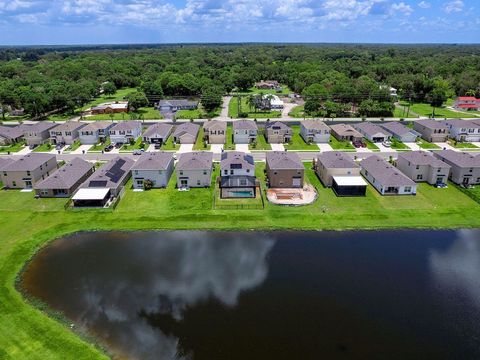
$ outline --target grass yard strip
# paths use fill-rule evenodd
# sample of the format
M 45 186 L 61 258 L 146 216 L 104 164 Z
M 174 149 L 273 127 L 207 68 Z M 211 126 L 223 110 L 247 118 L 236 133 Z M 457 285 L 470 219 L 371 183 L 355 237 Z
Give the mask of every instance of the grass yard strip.
M 21 150 L 25 147 L 26 144 L 25 141 L 19 141 L 19 142 L 12 144 L 8 146 L 4 146 L 0 147 L 0 153 L 6 153 L 10 152 L 11 153 L 15 153 Z
M 284 145 L 285 149 L 290 150 L 318 151 L 318 147 L 315 143 L 309 144 L 305 142 L 303 138 L 300 134 L 300 126 L 298 125 L 292 125 L 291 127 L 293 131 L 292 139 L 291 139 L 290 143 Z
M 391 148 L 395 150 L 400 150 L 400 151 L 404 150 L 407 151 L 411 150 L 409 147 L 402 142 L 394 138 L 392 138 L 391 143 Z
M 121 147 L 120 152 L 130 152 L 136 150 L 140 150 L 145 148 L 145 144 L 143 143 L 143 139 L 141 136 L 132 144 L 126 144 Z
M 367 139 L 364 139 L 365 145 L 366 143 L 367 148 L 373 151 L 380 151 L 380 150 L 377 145 L 376 145 L 372 142 Z
M 235 150 L 235 145 L 233 141 L 233 126 L 231 125 L 227 125 L 226 143 L 224 147 L 225 150 Z
M 36 147 L 33 151 L 34 152 L 49 152 L 56 148 L 50 143 L 45 143 Z
M 161 150 L 179 150 L 180 146 L 180 144 L 174 144 L 172 135 L 170 135 L 165 143 L 161 146 Z
M 125 113 L 125 112 L 109 114 L 105 114 L 91 115 L 84 118 L 87 120 L 113 120 L 117 121 L 130 120 L 155 120 L 164 118 L 160 115 L 159 111 L 152 107 L 147 107 L 141 108 L 134 112 Z
M 441 149 L 439 146 L 433 143 L 427 142 L 427 141 L 423 139 L 419 139 L 417 142 L 418 145 L 423 149 L 431 150 L 432 149 Z
M 76 111 L 84 111 L 92 107 L 99 105 L 103 103 L 111 102 L 120 101 L 124 100 L 127 95 L 131 93 L 136 91 L 136 88 L 121 88 L 123 89 L 118 89 L 115 94 L 111 95 L 107 95 L 103 94 L 84 105 L 83 107 L 76 109 Z
M 66 151 L 64 152 L 71 152 L 77 150 L 81 145 L 81 144 L 80 140 L 75 140 L 73 144 L 72 144 L 64 150 Z
M 243 96 L 240 99 L 240 113 L 245 113 L 247 118 L 277 118 L 281 116 L 282 112 L 280 111 L 263 111 L 259 110 L 255 112 L 248 104 L 247 97 Z M 232 118 L 239 118 L 238 104 L 239 102 L 238 97 L 232 97 L 229 104 L 229 116 Z
M 201 126 L 198 133 L 196 141 L 193 147 L 193 150 L 209 150 L 211 146 L 211 145 L 206 143 L 206 142 L 204 139 L 204 130 L 203 126 Z
M 455 148 L 460 149 L 478 149 L 479 147 L 471 143 L 467 142 L 463 142 L 449 141 L 449 144 Z
M 66 359 L 95 360 L 108 358 L 99 349 L 83 340 L 65 324 L 48 317 L 23 299 L 15 287 L 16 278 L 24 265 L 39 248 L 53 239 L 78 231 L 101 230 L 252 230 L 286 230 L 291 229 L 314 230 L 414 228 L 468 228 L 480 226 L 480 205 L 453 185 L 445 189 L 437 189 L 426 184 L 419 184 L 417 196 L 382 196 L 369 185 L 366 197 L 352 198 L 337 198 L 331 189 L 324 188 L 307 162 L 306 180 L 318 189 L 318 198 L 313 204 L 300 207 L 284 207 L 265 203 L 265 210 L 234 211 L 230 210 L 212 210 L 213 187 L 206 189 L 192 189 L 187 192 L 179 192 L 175 187 L 175 175 L 171 180 L 167 188 L 134 193 L 130 187 L 114 212 L 90 210 L 74 212 L 64 210 L 65 199 L 34 199 L 33 193 L 24 193 L 14 190 L 0 191 L 0 239 L 0 332 L 1 359 L 26 359 L 33 360 Z M 258 163 L 256 173 L 261 175 L 264 164 Z M 216 164 L 214 174 L 218 174 L 218 164 Z
M 252 150 L 271 150 L 271 145 L 268 143 L 267 142 L 266 137 L 262 134 L 259 133 L 257 136 L 257 141 L 254 143 L 250 143 L 249 145 L 249 149 Z
M 330 138 L 330 142 L 329 143 L 331 147 L 335 150 L 340 150 L 355 151 L 355 148 L 351 142 L 347 141 L 340 141 L 337 139 L 332 135 Z
M 111 144 L 111 141 L 108 137 L 104 143 L 98 143 L 93 146 L 89 149 L 89 152 L 100 152 L 104 150 L 105 148 Z

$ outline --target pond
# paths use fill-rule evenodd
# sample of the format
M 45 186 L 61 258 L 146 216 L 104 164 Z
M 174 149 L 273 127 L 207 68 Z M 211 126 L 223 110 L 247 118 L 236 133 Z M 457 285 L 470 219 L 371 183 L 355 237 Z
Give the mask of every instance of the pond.
M 23 274 L 21 285 L 27 293 L 38 298 L 98 339 L 117 358 L 148 359 L 388 359 L 480 359 L 480 230 L 439 231 L 410 231 L 345 232 L 106 232 L 79 233 L 55 241 L 36 255 Z

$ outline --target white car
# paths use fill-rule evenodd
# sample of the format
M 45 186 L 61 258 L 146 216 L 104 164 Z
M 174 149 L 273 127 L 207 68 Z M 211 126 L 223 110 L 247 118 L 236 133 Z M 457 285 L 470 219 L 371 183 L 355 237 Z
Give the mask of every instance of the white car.
M 386 147 L 391 147 L 392 143 L 389 141 L 385 141 L 381 144 Z

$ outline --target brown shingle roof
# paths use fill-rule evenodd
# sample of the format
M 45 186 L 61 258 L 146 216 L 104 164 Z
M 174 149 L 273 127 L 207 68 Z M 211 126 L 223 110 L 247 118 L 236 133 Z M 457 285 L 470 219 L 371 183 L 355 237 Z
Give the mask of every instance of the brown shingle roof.
M 292 169 L 296 170 L 300 169 L 303 170 L 304 168 L 303 164 L 298 154 L 294 152 L 282 151 L 275 151 L 271 152 L 267 152 L 266 157 L 266 161 L 270 169 L 284 169 L 282 170 L 288 169 L 288 170 Z
M 74 185 L 93 168 L 93 164 L 81 159 L 77 157 L 70 162 L 66 164 L 52 174 L 44 180 L 34 185 L 34 189 L 70 189 Z
M 155 152 L 151 153 L 147 152 L 142 154 L 132 167 L 131 170 L 166 170 L 173 159 L 173 152 Z

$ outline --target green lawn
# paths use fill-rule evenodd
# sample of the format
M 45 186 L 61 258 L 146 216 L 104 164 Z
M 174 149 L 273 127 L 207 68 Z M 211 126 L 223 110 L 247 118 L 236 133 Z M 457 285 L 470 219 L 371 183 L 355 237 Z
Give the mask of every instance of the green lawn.
M 250 144 L 249 145 L 249 149 L 252 150 L 271 150 L 271 146 L 266 140 L 265 135 L 259 133 L 257 137 L 257 139 L 256 143 Z
M 71 152 L 77 150 L 81 145 L 81 144 L 80 140 L 76 140 L 75 142 L 65 149 L 65 152 Z
M 364 143 L 366 144 L 367 148 L 373 151 L 380 151 L 377 145 L 376 145 L 372 142 L 367 139 L 364 139 Z
M 406 106 L 401 106 L 399 107 L 395 107 L 394 110 L 394 117 L 399 118 L 415 118 L 417 117 L 408 112 L 408 110 Z M 407 115 L 408 113 L 408 117 Z
M 161 150 L 177 150 L 180 148 L 180 144 L 178 144 L 178 143 L 174 145 L 173 140 L 173 136 L 169 136 L 169 137 L 165 143 L 161 146 Z
M 201 119 L 214 118 L 219 116 L 221 111 L 221 108 L 217 108 L 212 112 L 208 113 L 201 108 L 193 110 L 181 110 L 176 113 L 175 118 L 180 119 Z
M 471 143 L 465 142 L 458 142 L 451 140 L 449 140 L 448 143 L 452 146 L 458 149 L 478 149 L 479 147 Z
M 233 92 L 233 94 L 247 95 L 254 94 L 268 94 L 283 95 L 287 95 L 292 93 L 288 86 L 284 85 L 282 85 L 282 91 L 278 92 L 274 90 L 268 89 L 258 89 L 254 87 L 249 88 L 246 92 L 239 91 L 237 92 Z
M 98 143 L 90 148 L 89 151 L 90 152 L 100 152 L 104 150 L 105 148 L 106 147 L 111 144 L 110 138 L 108 137 L 104 143 Z
M 50 143 L 48 142 L 46 143 L 45 143 L 36 147 L 33 151 L 36 152 L 49 152 L 56 148 Z
M 120 152 L 131 152 L 135 150 L 139 150 L 147 148 L 145 147 L 147 146 L 143 143 L 143 139 L 141 136 L 132 144 L 126 144 L 121 147 Z
M 443 108 L 435 108 L 435 118 L 458 118 L 460 117 L 465 118 L 476 117 L 475 114 L 468 113 L 458 112 Z M 421 103 L 416 103 L 411 106 L 411 111 L 412 111 L 422 116 L 426 116 L 428 117 L 432 116 L 433 112 L 433 108 L 429 104 Z
M 423 149 L 431 150 L 434 149 L 440 149 L 440 147 L 433 143 L 427 142 L 427 141 L 423 139 L 419 139 L 417 142 L 418 145 Z
M 231 125 L 227 125 L 227 132 L 226 139 L 226 143 L 224 147 L 225 150 L 235 150 L 235 145 L 233 141 L 233 126 Z
M 164 118 L 160 115 L 159 111 L 152 107 L 148 107 L 144 108 L 137 109 L 139 111 L 126 113 L 105 114 L 101 114 L 85 117 L 85 119 L 90 120 L 115 120 L 119 121 L 124 120 L 154 120 Z
M 123 89 L 118 89 L 116 93 L 113 95 L 105 95 L 103 94 L 96 98 L 91 101 L 82 107 L 75 110 L 78 111 L 84 111 L 92 107 L 99 105 L 103 103 L 110 102 L 121 101 L 125 99 L 125 96 L 131 93 L 136 91 L 136 88 L 121 88 Z
M 247 102 L 247 97 L 241 97 L 241 102 L 240 109 L 241 107 L 241 112 L 246 113 L 248 118 L 277 118 L 281 116 L 281 111 L 259 111 L 255 112 L 249 106 Z M 228 113 L 231 118 L 239 118 L 238 109 L 238 97 L 234 97 L 230 100 L 229 107 L 229 111 Z
M 11 153 L 15 153 L 21 150 L 26 146 L 25 141 L 19 141 L 19 142 L 12 144 L 12 145 L 0 147 L 0 153 L 6 153 L 10 152 Z
M 292 125 L 291 127 L 293 131 L 293 134 L 292 139 L 290 143 L 284 145 L 285 149 L 290 150 L 297 150 L 302 151 L 300 150 L 311 151 L 318 151 L 318 147 L 315 143 L 309 144 L 306 143 L 303 138 L 300 134 L 300 129 L 301 129 L 300 125 Z
M 406 150 L 410 150 L 410 148 L 402 142 L 394 138 L 392 138 L 391 141 L 391 148 L 395 150 L 401 150 L 399 151 Z
M 355 151 L 355 148 L 351 142 L 347 141 L 340 141 L 338 140 L 333 136 L 330 137 L 330 141 L 329 143 L 331 147 L 335 150 L 340 150 Z
M 204 131 L 203 126 L 201 126 L 198 133 L 196 141 L 193 147 L 193 150 L 209 150 L 211 146 L 211 145 L 206 143 L 204 140 Z
M 306 170 L 307 181 L 318 188 L 318 198 L 313 204 L 302 207 L 286 207 L 273 205 L 266 202 L 264 210 L 237 211 L 229 210 L 213 210 L 213 187 L 208 189 L 192 189 L 187 192 L 180 192 L 175 189 L 173 176 L 167 189 L 134 192 L 129 188 L 115 212 L 88 210 L 80 212 L 64 211 L 65 199 L 34 199 L 33 193 L 22 193 L 18 191 L 0 191 L 0 312 L 0 358 L 9 360 L 24 359 L 35 360 L 68 359 L 90 360 L 107 358 L 100 350 L 83 340 L 65 323 L 58 322 L 27 303 L 15 288 L 16 279 L 23 266 L 39 248 L 55 238 L 78 231 L 91 230 L 134 230 L 157 229 L 255 230 L 291 229 L 320 230 L 436 227 L 441 228 L 467 228 L 480 226 L 480 206 L 454 186 L 444 189 L 437 189 L 425 184 L 419 184 L 417 196 L 404 196 L 382 197 L 369 185 L 366 198 L 336 198 L 331 189 L 324 189 L 311 169 Z

